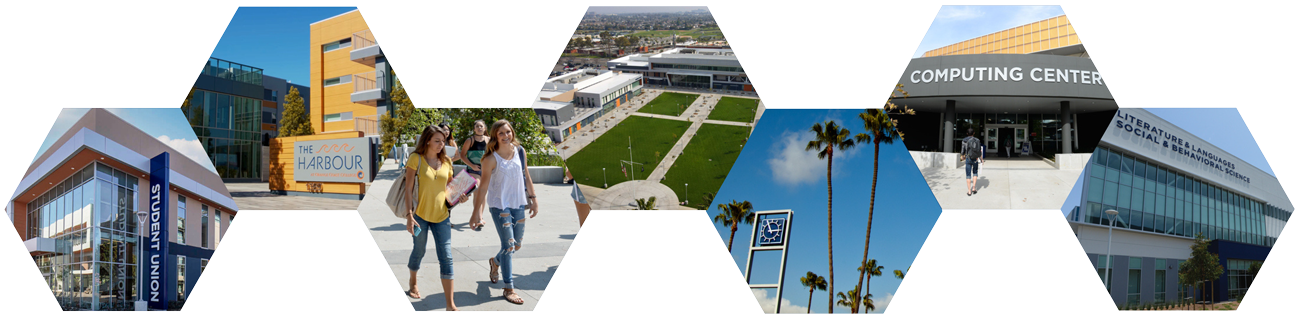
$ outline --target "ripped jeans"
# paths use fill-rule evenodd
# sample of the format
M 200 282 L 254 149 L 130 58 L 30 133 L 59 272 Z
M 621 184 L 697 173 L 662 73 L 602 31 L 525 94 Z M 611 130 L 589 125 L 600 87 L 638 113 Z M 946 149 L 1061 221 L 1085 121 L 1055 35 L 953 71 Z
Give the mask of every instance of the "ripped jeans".
M 501 248 L 495 258 L 500 268 L 504 285 L 503 289 L 514 289 L 513 282 L 512 261 L 512 257 L 515 252 L 517 247 L 522 245 L 522 239 L 524 234 L 526 206 L 519 206 L 521 207 L 504 209 L 496 208 L 488 208 L 501 242 Z

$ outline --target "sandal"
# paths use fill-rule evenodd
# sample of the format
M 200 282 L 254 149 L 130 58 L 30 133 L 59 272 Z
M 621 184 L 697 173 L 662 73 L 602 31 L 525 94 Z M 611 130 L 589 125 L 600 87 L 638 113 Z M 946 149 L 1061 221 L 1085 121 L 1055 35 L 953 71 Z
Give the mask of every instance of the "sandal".
M 422 298 L 421 297 L 420 294 L 416 291 L 412 290 L 410 290 L 406 291 L 406 293 L 409 298 L 418 299 Z
M 489 275 L 491 283 L 495 284 L 498 280 L 499 276 L 498 265 L 494 257 L 489 259 L 490 271 Z
M 521 305 L 524 304 L 524 300 L 515 293 L 512 292 L 504 295 L 503 294 L 503 298 L 509 302 L 517 305 Z

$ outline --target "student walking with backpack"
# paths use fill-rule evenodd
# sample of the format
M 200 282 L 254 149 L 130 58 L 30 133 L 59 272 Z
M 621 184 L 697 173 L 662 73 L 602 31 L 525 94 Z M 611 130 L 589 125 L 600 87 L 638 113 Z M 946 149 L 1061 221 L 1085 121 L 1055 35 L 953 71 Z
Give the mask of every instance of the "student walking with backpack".
M 524 300 L 514 291 L 513 278 L 513 254 L 521 249 L 526 218 L 534 218 L 538 213 L 538 205 L 530 175 L 527 170 L 526 151 L 517 141 L 511 124 L 504 120 L 498 120 L 491 126 L 486 153 L 481 160 L 481 186 L 474 197 L 475 204 L 470 226 L 475 229 L 481 222 L 481 208 L 485 200 L 501 243 L 500 251 L 489 260 L 491 282 L 496 283 L 500 274 L 504 285 L 503 298 L 512 304 L 523 304 Z M 525 217 L 525 208 L 532 213 Z
M 961 156 L 965 162 L 967 197 L 977 192 L 975 188 L 977 183 L 979 167 L 975 165 L 984 163 L 982 144 L 979 139 L 975 137 L 973 129 L 968 129 L 967 136 L 963 139 L 962 144 Z

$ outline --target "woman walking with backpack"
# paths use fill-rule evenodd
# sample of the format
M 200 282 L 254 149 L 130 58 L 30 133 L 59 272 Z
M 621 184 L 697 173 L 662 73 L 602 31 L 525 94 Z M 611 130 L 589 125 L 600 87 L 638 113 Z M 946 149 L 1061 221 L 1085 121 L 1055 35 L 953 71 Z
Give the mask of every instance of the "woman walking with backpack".
M 413 209 L 406 211 L 406 227 L 413 237 L 413 246 L 408 263 L 410 273 L 408 297 L 417 299 L 421 298 L 417 285 L 417 274 L 426 250 L 428 237 L 433 237 L 440 270 L 440 276 L 448 311 L 458 311 L 453 299 L 453 264 L 450 252 L 450 211 L 446 201 L 448 194 L 446 185 L 452 176 L 452 166 L 450 157 L 446 152 L 446 138 L 450 134 L 440 127 L 430 125 L 425 128 L 418 140 L 417 147 L 412 153 L 412 163 L 405 168 L 405 184 L 398 186 L 407 189 L 406 203 L 417 202 Z
M 521 248 L 526 218 L 536 217 L 538 210 L 535 193 L 530 175 L 527 170 L 526 151 L 517 141 L 511 124 L 504 120 L 498 120 L 491 126 L 486 153 L 481 160 L 482 176 L 480 183 L 487 187 L 479 187 L 475 196 L 474 212 L 471 218 L 471 228 L 481 223 L 481 208 L 485 200 L 502 246 L 497 255 L 489 259 L 491 283 L 496 283 L 499 275 L 503 276 L 504 289 L 503 298 L 514 304 L 523 304 L 523 300 L 514 290 L 512 268 L 513 264 L 512 255 Z M 525 209 L 532 213 L 525 218 Z

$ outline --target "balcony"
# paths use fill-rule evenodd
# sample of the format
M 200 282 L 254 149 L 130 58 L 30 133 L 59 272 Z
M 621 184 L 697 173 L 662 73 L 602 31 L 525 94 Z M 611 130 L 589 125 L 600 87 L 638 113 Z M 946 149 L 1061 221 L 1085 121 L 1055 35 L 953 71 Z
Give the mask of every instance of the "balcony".
M 371 66 L 375 65 L 376 58 L 383 56 L 378 44 L 374 39 L 373 35 L 369 29 L 353 33 L 351 42 L 352 48 L 350 55 L 351 60 Z
M 351 96 L 352 103 L 359 103 L 374 106 L 378 106 L 377 102 L 386 98 L 386 84 L 385 73 L 381 71 L 372 71 L 353 75 L 352 83 L 355 87 Z
M 381 134 L 377 115 L 371 115 L 367 116 L 363 116 L 355 117 L 354 120 L 355 130 L 363 132 L 365 136 L 377 136 Z

